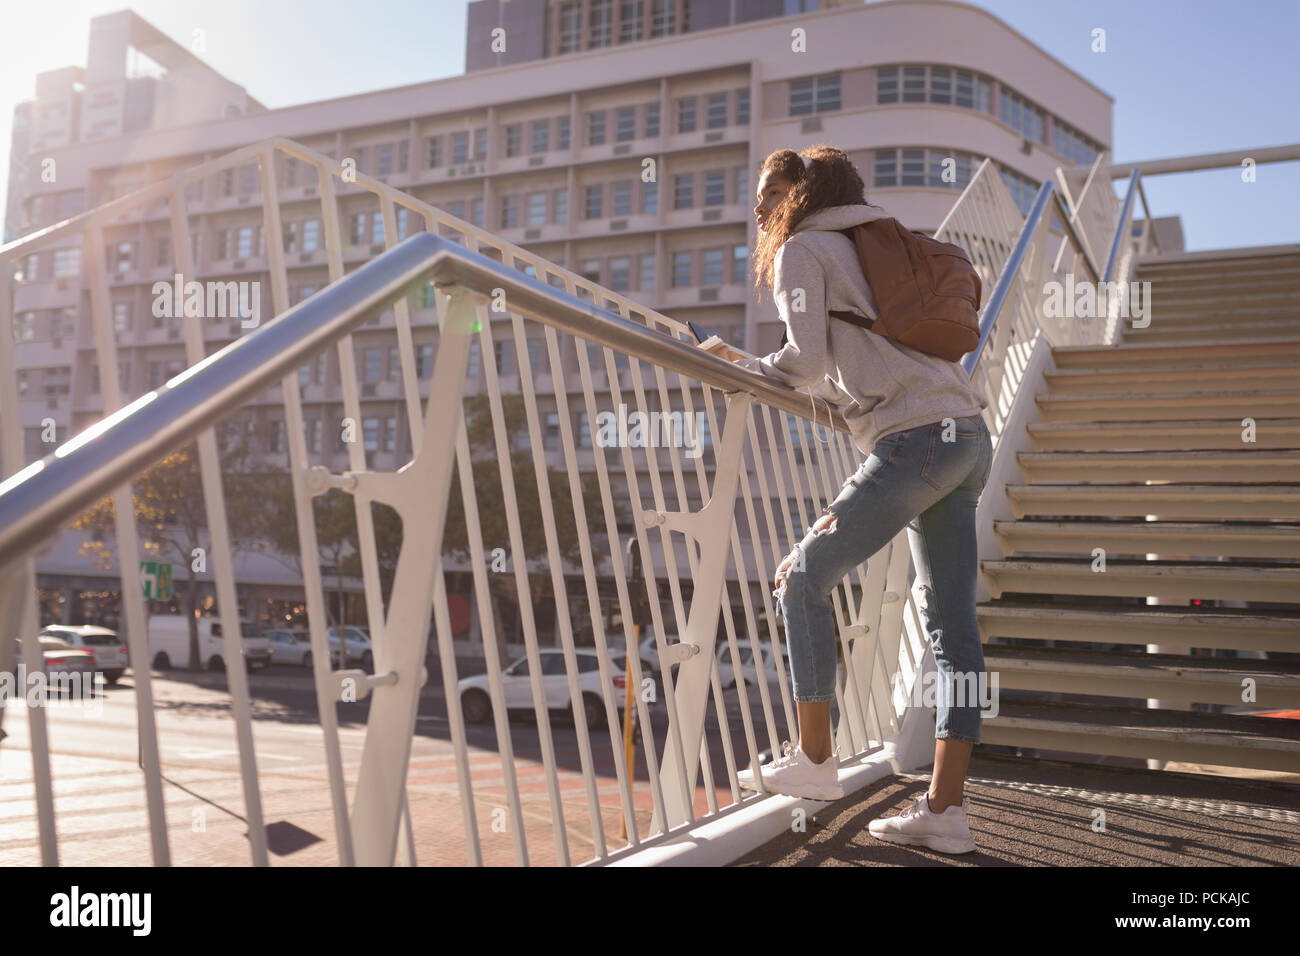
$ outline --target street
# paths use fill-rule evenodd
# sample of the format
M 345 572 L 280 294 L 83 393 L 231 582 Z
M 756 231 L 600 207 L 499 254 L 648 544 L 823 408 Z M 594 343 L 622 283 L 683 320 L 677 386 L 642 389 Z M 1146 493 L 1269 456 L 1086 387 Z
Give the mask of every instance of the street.
M 47 710 L 61 863 L 71 865 L 145 865 L 152 861 L 142 773 L 138 768 L 134 679 L 129 671 L 115 688 L 100 684 L 94 701 L 53 700 Z M 251 861 L 237 747 L 224 674 L 172 671 L 153 675 L 172 863 L 180 865 L 245 865 Z M 338 855 L 314 685 L 307 670 L 274 664 L 249 678 L 257 766 L 271 862 L 307 865 L 336 863 Z M 440 675 L 434 675 L 421 694 L 408 778 L 416 861 L 422 865 L 467 863 L 464 812 Z M 27 711 L 21 701 L 7 705 L 3 726 L 7 736 L 0 745 L 0 865 L 36 865 L 39 859 Z M 508 865 L 517 860 L 505 798 L 505 776 L 492 722 L 466 725 L 473 805 L 485 863 Z M 560 862 L 538 730 L 530 713 L 513 715 L 509 723 L 529 863 Z M 570 862 L 581 862 L 594 856 L 596 843 L 575 727 L 565 717 L 551 718 L 558 787 Z M 620 846 L 621 798 L 608 730 L 590 732 L 602 828 L 610 850 Z M 368 700 L 338 705 L 341 749 L 350 802 L 362 756 Z M 733 802 L 712 703 L 705 724 L 720 805 Z M 646 835 L 653 803 L 643 751 L 638 743 L 633 797 L 639 834 Z M 725 692 L 738 770 L 749 763 L 735 690 Z M 660 759 L 669 721 L 663 699 L 649 706 Z M 756 691 L 750 687 L 758 748 L 769 746 Z M 696 813 L 709 809 L 701 777 L 696 790 Z M 778 732 L 785 738 L 784 719 L 778 712 Z

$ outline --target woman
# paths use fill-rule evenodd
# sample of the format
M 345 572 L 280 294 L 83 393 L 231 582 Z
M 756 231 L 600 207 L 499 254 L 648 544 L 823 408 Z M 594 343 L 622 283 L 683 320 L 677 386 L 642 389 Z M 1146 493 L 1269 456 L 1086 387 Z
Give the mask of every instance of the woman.
M 927 793 L 900 816 L 870 821 L 869 831 L 881 839 L 959 853 L 976 849 L 967 823 L 963 785 L 970 754 L 981 730 L 978 700 L 959 705 L 941 690 L 984 670 L 974 593 L 977 570 L 975 510 L 991 464 L 991 439 L 980 413 L 987 405 L 958 364 L 898 344 L 878 334 L 829 316 L 827 311 L 845 309 L 874 318 L 877 310 L 853 243 L 841 230 L 886 216 L 865 202 L 863 181 L 844 151 L 819 145 L 799 154 L 784 149 L 770 154 L 761 167 L 755 210 L 760 237 L 754 255 L 756 291 L 769 286 L 786 327 L 787 340 L 779 351 L 759 359 L 727 358 L 788 385 L 838 397 L 855 446 L 867 458 L 775 573 L 776 595 L 785 622 L 799 727 L 799 743 L 762 770 L 766 791 L 818 799 L 842 797 L 832 743 L 829 708 L 835 692 L 837 629 L 829 593 L 846 573 L 872 556 L 906 526 L 922 599 L 920 610 L 940 675 L 933 779 Z M 740 783 L 746 789 L 759 789 L 751 770 L 743 772 Z

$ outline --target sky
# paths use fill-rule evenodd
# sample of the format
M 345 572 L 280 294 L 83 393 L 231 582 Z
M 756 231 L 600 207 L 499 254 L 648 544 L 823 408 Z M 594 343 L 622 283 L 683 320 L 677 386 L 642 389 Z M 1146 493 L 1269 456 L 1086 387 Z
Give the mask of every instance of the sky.
M 1300 87 L 1295 66 L 1300 25 L 1300 0 L 974 0 L 973 5 L 987 10 L 1114 98 L 1112 151 L 1119 162 L 1300 143 Z M 128 6 L 178 42 L 189 45 L 195 30 L 203 30 L 204 60 L 271 109 L 462 74 L 466 0 L 41 0 L 0 0 L 0 196 L 7 190 L 10 121 L 14 104 L 33 96 L 36 73 L 85 62 L 89 19 Z M 1300 161 L 1259 166 L 1254 183 L 1243 183 L 1239 168 L 1157 176 L 1143 182 L 1155 216 L 1181 215 L 1188 250 L 1300 242 Z M 1092 52 L 1092 30 L 1106 30 L 1107 51 Z

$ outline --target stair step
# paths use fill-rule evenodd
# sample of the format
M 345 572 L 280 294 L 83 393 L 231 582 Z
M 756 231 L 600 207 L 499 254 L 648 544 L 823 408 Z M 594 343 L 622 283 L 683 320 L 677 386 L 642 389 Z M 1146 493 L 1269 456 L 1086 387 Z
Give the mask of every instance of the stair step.
M 1283 388 L 1300 381 L 1300 354 L 1294 360 L 1262 359 L 1248 359 L 1234 364 L 1229 368 L 1219 363 L 1191 362 L 1184 367 L 1171 364 L 1152 367 L 1109 369 L 1072 368 L 1051 370 L 1043 373 L 1051 395 L 1100 394 L 1128 391 L 1141 391 L 1149 393 L 1184 392 L 1195 389 L 1188 386 L 1210 385 L 1219 390 L 1237 390 Z
M 1093 559 L 1089 558 L 1014 558 L 980 561 L 980 567 L 991 582 L 994 597 L 1000 597 L 1003 592 L 1187 599 L 1222 600 L 1286 603 L 1300 599 L 1300 565 L 1283 565 L 1232 563 L 1209 563 L 1107 559 L 1104 572 L 1093 570 Z
M 1153 320 L 1145 329 L 1126 324 L 1122 333 L 1124 343 L 1128 344 L 1155 341 L 1177 340 L 1181 342 L 1195 342 L 1217 340 L 1229 337 L 1238 340 L 1271 339 L 1300 330 L 1300 315 L 1275 315 L 1265 319 L 1250 318 L 1239 316 L 1223 316 L 1221 321 L 1184 320 L 1176 317 Z
M 1296 305 L 1296 292 L 1300 290 L 1300 272 L 1295 277 L 1255 278 L 1240 288 L 1227 288 L 1213 280 L 1206 280 L 1199 285 L 1186 280 L 1154 280 L 1150 289 L 1149 302 L 1167 308 L 1186 305 L 1201 306 L 1207 309 L 1220 308 L 1231 308 L 1237 305 L 1252 307 L 1265 303 L 1274 303 L 1283 307 Z
M 1284 520 L 1300 520 L 1300 485 L 1165 484 L 1161 485 L 1124 484 L 1007 484 L 1006 490 L 1015 518 L 1033 515 L 1122 517 L 1150 515 L 1165 519 Z
M 1300 449 L 1257 449 L 1243 443 L 1238 449 L 1178 451 L 1172 450 L 1129 452 L 1023 452 L 1016 455 L 1023 477 L 1030 482 L 1108 481 L 1114 482 L 1168 481 L 1237 482 L 1300 482 Z
M 1124 451 L 1210 449 L 1239 449 L 1243 447 L 1241 419 L 1207 419 L 1191 421 L 1071 422 L 1029 424 L 1027 431 L 1035 451 Z M 1300 448 L 1300 418 L 1265 418 L 1251 416 L 1257 421 L 1254 448 L 1271 450 Z
M 997 716 L 981 721 L 981 740 L 984 744 L 1139 758 L 1157 757 L 1165 760 L 1221 766 L 1292 772 L 1300 765 L 1300 720 L 1173 710 L 1129 708 L 1102 708 L 1042 701 L 1031 702 L 1002 699 Z
M 1126 698 L 1172 700 L 1233 706 L 1242 706 L 1243 680 L 1253 681 L 1255 703 L 1261 708 L 1284 710 L 1300 707 L 1300 663 L 1172 654 L 1147 654 L 1108 650 L 1084 650 L 1050 647 L 1011 647 L 991 645 L 984 648 L 985 670 L 998 673 L 998 690 L 1057 692 L 1067 685 L 1071 694 Z
M 1214 608 L 1168 605 L 1083 604 L 1044 603 L 1021 600 L 996 600 L 977 603 L 977 615 L 984 640 L 995 638 L 1147 645 L 1159 644 L 1230 650 L 1254 650 L 1273 653 L 1300 653 L 1300 612 L 1231 608 Z
M 992 528 L 1004 554 L 1061 552 L 1089 556 L 1094 548 L 1103 548 L 1109 554 L 1157 554 L 1168 556 L 1300 559 L 1300 526 L 1281 524 L 1235 524 L 1212 522 L 1074 521 L 995 520 Z
M 1294 335 L 1267 341 L 1225 341 L 1192 344 L 1146 343 L 1103 346 L 1059 346 L 1051 349 L 1055 368 L 1129 368 L 1143 366 L 1157 367 L 1164 364 L 1215 363 L 1221 366 L 1230 365 L 1237 360 L 1253 358 L 1278 358 L 1282 356 L 1300 356 L 1300 336 Z
M 1171 393 L 1148 392 L 1093 395 L 1038 395 L 1035 400 L 1045 422 L 1158 421 L 1203 419 L 1215 415 L 1237 415 L 1241 418 L 1282 418 L 1300 415 L 1300 388 L 1257 390 L 1252 393 L 1207 390 Z

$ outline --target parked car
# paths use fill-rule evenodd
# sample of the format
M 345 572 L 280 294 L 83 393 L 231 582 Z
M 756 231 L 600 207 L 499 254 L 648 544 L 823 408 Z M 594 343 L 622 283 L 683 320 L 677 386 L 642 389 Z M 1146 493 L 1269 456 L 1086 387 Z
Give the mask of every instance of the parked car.
M 368 671 L 373 665 L 373 648 L 365 628 L 353 625 L 345 625 L 344 630 L 345 651 L 348 665 L 358 663 Z M 331 656 L 338 656 L 338 633 L 335 627 L 330 626 L 327 631 L 331 647 Z
M 306 630 L 276 628 L 266 631 L 266 637 L 271 654 L 270 663 L 297 665 L 309 668 L 313 665 L 309 634 Z
M 93 670 L 103 673 L 107 684 L 116 684 L 128 665 L 129 660 L 126 647 L 114 630 L 92 625 L 49 625 L 40 632 L 42 637 L 52 637 L 63 641 L 74 647 L 84 649 L 92 654 Z
M 152 615 L 149 621 L 149 649 L 152 667 L 161 670 L 175 668 L 184 669 L 189 667 L 189 636 L 188 619 L 183 615 Z M 200 661 L 204 670 L 223 671 L 225 648 L 221 621 L 218 617 L 197 618 Z M 270 660 L 270 650 L 262 625 L 249 621 L 240 621 L 243 644 L 241 650 L 247 669 L 251 671 L 265 666 Z
M 606 719 L 605 706 L 601 690 L 598 658 L 596 649 L 575 649 L 584 710 L 589 728 L 604 728 Z M 553 713 L 566 714 L 570 712 L 571 704 L 563 649 L 547 648 L 539 651 L 542 670 L 541 680 L 548 710 Z M 508 712 L 519 711 L 534 712 L 534 703 L 527 656 L 514 661 L 503 670 L 501 677 L 503 694 Z M 487 674 L 463 678 L 458 687 L 465 719 L 472 723 L 488 722 L 492 713 Z M 612 676 L 610 689 L 621 721 L 623 713 L 626 690 L 625 655 L 610 656 Z
M 94 654 L 89 650 L 77 647 L 55 636 L 41 635 L 39 639 L 42 652 L 44 671 L 48 678 L 63 674 L 71 676 L 95 672 Z
M 720 685 L 724 688 L 734 687 L 736 683 L 729 643 L 725 641 L 718 641 L 716 649 Z M 753 654 L 748 640 L 737 637 L 737 650 L 740 664 L 747 686 L 751 686 L 756 682 L 757 674 L 754 664 Z M 760 642 L 759 646 L 763 664 L 769 681 L 776 681 L 777 673 L 773 661 L 771 645 L 765 642 Z M 790 674 L 790 665 L 788 651 L 782 647 L 786 675 Z

